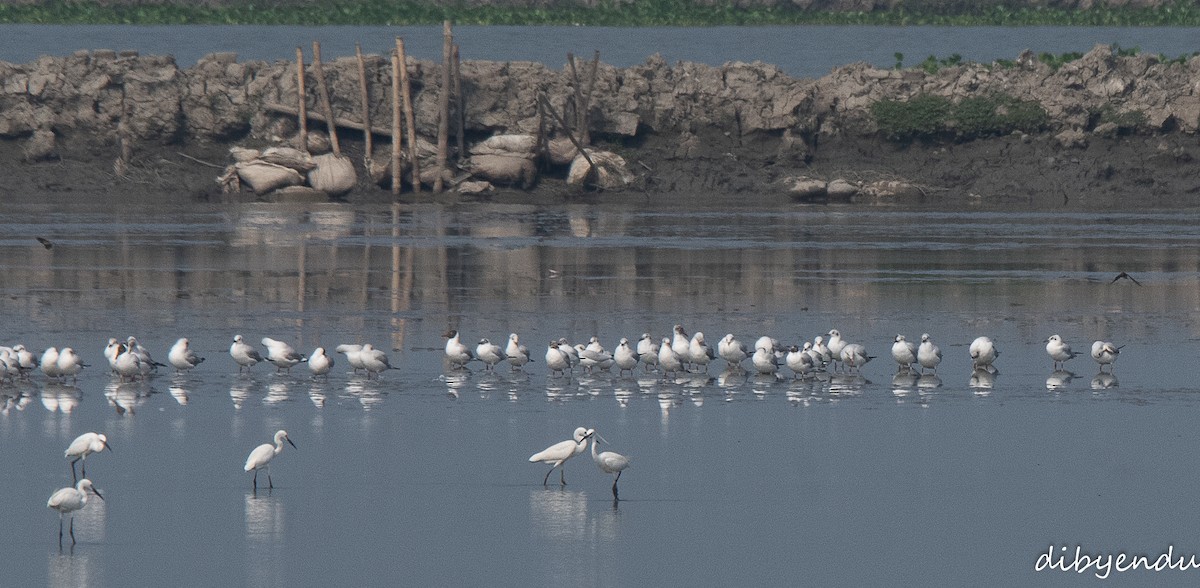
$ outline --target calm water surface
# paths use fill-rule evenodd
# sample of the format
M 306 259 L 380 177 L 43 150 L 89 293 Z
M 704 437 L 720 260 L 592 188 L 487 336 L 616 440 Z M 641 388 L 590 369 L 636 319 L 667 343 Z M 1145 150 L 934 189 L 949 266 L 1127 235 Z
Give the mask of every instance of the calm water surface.
M 218 585 L 993 585 L 1095 581 L 1090 574 L 1032 571 L 1038 555 L 1052 545 L 1109 553 L 1200 552 L 1191 499 L 1200 480 L 1189 459 L 1197 441 L 1196 353 L 1200 350 L 1200 211 L 919 211 L 746 202 L 735 210 L 632 199 L 606 204 L 392 203 L 200 203 L 174 199 L 104 203 L 76 196 L 73 200 L 6 201 L 0 223 L 0 340 L 36 348 L 73 346 L 90 365 L 76 383 L 49 383 L 42 377 L 0 386 L 1 549 L 6 553 L 6 586 Z M 541 358 L 550 337 L 617 339 L 666 334 L 676 322 L 715 341 L 729 331 L 748 342 L 766 333 L 790 344 L 836 328 L 878 356 L 861 374 L 799 381 L 710 372 L 664 380 L 659 374 L 548 376 Z M 349 374 L 342 356 L 329 381 L 312 381 L 303 365 L 284 375 L 263 364 L 240 376 L 226 349 L 239 332 L 252 342 L 269 335 L 303 349 L 364 341 L 389 350 L 395 369 L 376 381 Z M 62 451 L 76 434 L 105 431 L 115 450 L 91 457 L 88 472 L 107 500 L 90 502 L 76 519 L 77 546 L 60 552 L 48 495 L 71 480 Z M 162 361 L 174 339 L 185 335 L 208 360 L 192 373 L 121 384 L 109 376 L 101 353 L 107 338 L 135 335 Z M 634 464 L 621 478 L 621 502 L 613 502 L 609 478 L 584 455 L 566 464 L 567 487 L 541 485 L 545 467 L 525 460 L 581 425 L 595 428 Z M 440 335 L 448 328 L 500 342 L 516 331 L 536 358 L 523 372 L 446 371 Z M 930 332 L 946 354 L 937 376 L 899 377 L 887 351 L 896 332 L 915 338 Z M 1100 375 L 1086 354 L 1054 374 L 1041 342 L 1057 332 L 1082 351 L 1102 337 L 1125 345 L 1113 376 Z M 249 450 L 284 427 L 295 442 L 274 463 L 275 490 L 254 494 L 242 466 Z M 999 374 L 972 374 L 965 346 L 982 333 L 997 341 Z M 1126 573 L 1124 581 L 1194 583 L 1196 572 Z M 1144 284 L 1110 280 L 1124 270 Z
M 862 61 L 881 67 L 893 67 L 896 53 L 903 53 L 905 66 L 913 66 L 931 55 L 943 58 L 957 53 L 966 59 L 988 63 L 999 58 L 1012 59 L 1025 50 L 1056 53 L 1085 52 L 1097 44 L 1113 44 L 1174 57 L 1200 51 L 1196 27 L 961 27 L 783 26 L 684 28 L 680 27 L 458 26 L 453 30 L 464 60 L 536 61 L 556 69 L 563 67 L 568 51 L 587 59 L 598 49 L 604 62 L 623 68 L 645 62 L 648 56 L 659 54 L 669 63 L 679 60 L 718 65 L 731 61 L 759 61 L 777 65 L 792 76 L 819 77 L 839 66 Z M 408 53 L 419 59 L 441 60 L 441 26 L 398 27 L 376 26 L 350 27 L 246 26 L 0 25 L 0 59 L 17 63 L 31 62 L 42 55 L 67 55 L 79 49 L 137 50 L 146 55 L 174 55 L 181 66 L 190 67 L 202 56 L 217 51 L 237 51 L 241 60 L 293 61 L 297 45 L 308 51 L 313 41 L 320 41 L 325 57 L 353 56 L 356 42 L 367 52 L 385 54 L 393 48 L 395 36 L 404 37 Z

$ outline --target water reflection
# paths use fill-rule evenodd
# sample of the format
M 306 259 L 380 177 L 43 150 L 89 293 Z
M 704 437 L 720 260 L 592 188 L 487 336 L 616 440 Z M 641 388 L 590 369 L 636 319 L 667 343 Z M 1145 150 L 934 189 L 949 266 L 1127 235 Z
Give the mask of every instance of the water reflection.
M 1095 375 L 1091 382 L 1091 388 L 1094 390 L 1100 390 L 1119 387 L 1119 381 L 1113 373 L 1105 371 L 1101 371 Z
M 118 415 L 136 414 L 136 409 L 146 402 L 151 392 L 149 385 L 145 381 L 129 382 L 110 381 L 105 387 L 105 396 Z
M 380 405 L 384 399 L 384 393 L 381 387 L 381 382 L 377 379 L 369 379 L 358 377 L 348 381 L 344 390 L 347 397 L 356 400 L 364 411 L 368 411 Z
M 40 396 L 43 407 L 50 412 L 60 412 L 64 414 L 71 414 L 81 401 L 83 396 L 82 391 L 77 385 L 53 382 L 47 382 L 41 391 Z
M 244 517 L 248 559 L 244 567 L 250 575 L 249 585 L 267 587 L 284 585 L 283 563 L 285 559 L 282 553 L 284 544 L 285 526 L 284 506 L 281 499 L 271 496 L 269 490 L 266 495 L 249 492 L 244 495 Z
M 79 554 L 75 554 L 75 546 L 71 545 L 66 553 L 55 550 L 48 553 L 47 585 L 52 588 L 87 588 L 94 586 L 102 585 L 101 578 L 94 576 L 94 559 L 95 555 L 82 548 Z
M 290 393 L 290 388 L 291 382 L 284 379 L 276 379 L 269 384 L 267 388 L 267 392 L 263 399 L 263 403 L 268 406 L 275 405 L 288 401 Z
M 977 395 L 988 395 L 995 384 L 995 381 L 998 376 L 998 370 L 992 366 L 986 366 L 974 370 L 969 379 L 968 386 L 973 389 Z
M 1072 380 L 1077 376 L 1074 373 L 1064 369 L 1053 371 L 1046 379 L 1046 388 L 1049 390 L 1059 390 L 1067 388 Z

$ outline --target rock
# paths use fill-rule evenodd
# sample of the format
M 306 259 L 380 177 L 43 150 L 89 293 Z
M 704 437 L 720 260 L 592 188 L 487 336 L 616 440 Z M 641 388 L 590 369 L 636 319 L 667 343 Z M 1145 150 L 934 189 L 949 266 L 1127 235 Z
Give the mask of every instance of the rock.
M 56 158 L 56 137 L 53 131 L 46 129 L 37 129 L 32 135 L 23 147 L 24 156 L 25 160 L 31 162 L 48 160 Z
M 1099 137 L 1108 138 L 1116 137 L 1120 129 L 1116 123 L 1112 122 L 1106 122 L 1098 125 L 1093 129 L 1092 134 Z
M 920 186 L 904 180 L 881 180 L 865 184 L 859 194 L 879 200 L 918 200 L 924 198 L 925 192 Z
M 1058 133 L 1054 138 L 1057 143 L 1060 147 L 1065 149 L 1074 148 L 1082 149 L 1087 147 L 1088 143 L 1086 135 L 1081 131 L 1073 129 L 1069 129 Z

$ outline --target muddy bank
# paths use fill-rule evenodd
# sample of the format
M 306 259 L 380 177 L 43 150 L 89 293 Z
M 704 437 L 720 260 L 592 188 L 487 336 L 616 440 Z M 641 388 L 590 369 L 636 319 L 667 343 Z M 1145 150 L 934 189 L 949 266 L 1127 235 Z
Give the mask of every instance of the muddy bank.
M 593 146 L 623 155 L 635 179 L 623 193 L 676 192 L 790 198 L 797 178 L 840 180 L 856 189 L 834 200 L 932 205 L 966 203 L 1009 205 L 1190 205 L 1200 184 L 1194 165 L 1200 102 L 1193 80 L 1200 61 L 1162 62 L 1150 55 L 1123 56 L 1099 46 L 1082 58 L 1054 68 L 1027 55 L 1005 64 L 953 64 L 933 71 L 876 69 L 859 63 L 843 67 L 818 80 L 790 78 L 771 65 L 734 63 L 714 67 L 649 59 L 645 65 L 620 69 L 600 63 L 587 102 Z M 169 191 L 204 198 L 256 198 L 254 194 L 221 195 L 215 179 L 230 161 L 229 146 L 261 147 L 293 143 L 297 122 L 271 108 L 296 102 L 295 65 L 287 63 L 238 62 L 232 54 L 215 54 L 189 69 L 179 69 L 171 58 L 97 52 L 24 64 L 0 64 L 0 154 L 13 189 L 37 191 Z M 463 62 L 465 140 L 470 146 L 498 133 L 535 134 L 546 124 L 536 108 L 541 95 L 562 113 L 575 112 L 577 74 L 528 63 Z M 966 140 L 952 135 L 890 141 L 872 113 L 872 104 L 932 95 L 951 103 L 993 95 L 1018 96 L 1045 111 L 1045 121 L 1036 132 L 1015 132 Z M 417 128 L 426 141 L 434 140 L 441 65 L 409 60 Z M 336 118 L 359 119 L 357 65 L 350 59 L 325 63 Z M 539 178 L 526 190 L 500 183 L 498 196 L 564 197 L 580 192 L 564 183 L 566 167 L 539 163 Z M 381 57 L 367 59 L 373 127 L 390 126 L 390 69 Z M 339 135 L 345 154 L 362 168 L 362 132 L 343 129 Z M 371 182 L 364 169 L 348 199 L 385 197 L 388 189 Z M 129 165 L 113 167 L 124 137 Z M 470 159 L 453 173 L 471 174 Z M 386 153 L 388 137 L 375 137 Z M 902 186 L 890 192 L 872 186 Z

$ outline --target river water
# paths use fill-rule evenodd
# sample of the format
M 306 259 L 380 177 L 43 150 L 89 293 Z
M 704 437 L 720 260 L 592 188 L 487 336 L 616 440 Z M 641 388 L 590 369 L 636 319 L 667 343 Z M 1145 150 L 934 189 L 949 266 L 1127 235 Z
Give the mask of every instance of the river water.
M 1195 355 L 1200 334 L 1200 210 L 1065 211 L 909 210 L 746 201 L 731 210 L 711 203 L 622 196 L 603 203 L 382 202 L 302 204 L 192 201 L 178 195 L 108 203 L 74 194 L 7 202 L 0 223 L 0 312 L 3 344 L 73 346 L 89 365 L 75 382 L 50 382 L 40 374 L 0 386 L 0 525 L 6 584 L 17 586 L 215 585 L 982 585 L 1081 582 L 1094 574 L 1035 570 L 1039 554 L 1079 546 L 1090 553 L 1197 553 L 1190 499 L 1200 480 L 1188 457 L 1196 443 Z M 621 337 L 665 336 L 676 322 L 715 341 L 728 332 L 747 342 L 766 334 L 792 344 L 836 328 L 878 357 L 857 374 L 796 380 L 728 373 L 718 360 L 703 375 L 549 375 L 542 359 L 549 339 L 598 337 L 610 350 Z M 314 381 L 303 364 L 284 375 L 263 364 L 241 375 L 226 350 L 235 334 L 287 340 L 303 351 L 365 341 L 389 351 L 394 369 L 377 380 L 350 374 L 342 355 L 328 380 Z M 102 494 L 75 517 L 76 546 L 60 548 L 47 497 L 72 479 L 62 452 L 76 434 L 104 431 L 114 450 L 88 458 L 88 474 Z M 109 375 L 102 351 L 108 338 L 131 334 L 163 361 L 173 340 L 186 335 L 206 360 L 192 373 L 123 384 Z M 527 456 L 569 436 L 576 426 L 592 427 L 634 463 L 622 476 L 619 503 L 610 492 L 611 479 L 583 455 L 566 464 L 567 486 L 541 484 L 547 468 Z M 450 327 L 472 342 L 519 333 L 536 360 L 522 371 L 447 370 L 440 335 Z M 939 342 L 945 357 L 935 376 L 899 376 L 888 352 L 895 333 L 918 339 L 923 331 Z M 274 490 L 252 492 L 245 456 L 284 428 L 294 442 L 273 463 Z M 987 334 L 1001 351 L 995 374 L 972 372 L 966 345 Z M 1113 374 L 1101 374 L 1085 351 L 1096 338 L 1125 345 Z M 1055 332 L 1086 353 L 1054 371 L 1042 341 Z M 1114 572 L 1139 582 L 1193 581 L 1196 571 Z M 1111 282 L 1123 270 L 1139 280 Z
M 1200 51 L 1197 28 L 1167 27 L 941 27 L 799 26 L 690 28 L 668 27 L 627 28 L 552 26 L 459 26 L 454 29 L 463 60 L 536 61 L 556 69 L 564 66 L 568 51 L 585 58 L 600 50 L 603 62 L 622 67 L 644 63 L 649 56 L 659 54 L 670 63 L 679 60 L 718 65 L 730 61 L 759 61 L 777 65 L 794 77 L 821 77 L 837 66 L 862 61 L 884 68 L 896 65 L 895 53 L 903 53 L 903 65 L 913 66 L 931 55 L 943 58 L 959 53 L 964 59 L 988 63 L 996 59 L 1012 59 L 1026 49 L 1049 53 L 1086 52 L 1097 44 L 1116 44 L 1174 58 Z M 66 55 L 81 49 L 135 50 L 147 55 L 174 55 L 181 66 L 190 67 L 203 55 L 218 51 L 237 51 L 241 60 L 293 60 L 298 45 L 309 55 L 312 41 L 320 41 L 324 59 L 354 55 L 354 45 L 360 42 L 365 52 L 387 54 L 397 36 L 404 37 L 409 54 L 421 59 L 441 60 L 441 26 L 403 27 L 194 26 L 50 25 L 0 25 L 0 60 L 26 64 L 41 55 Z

